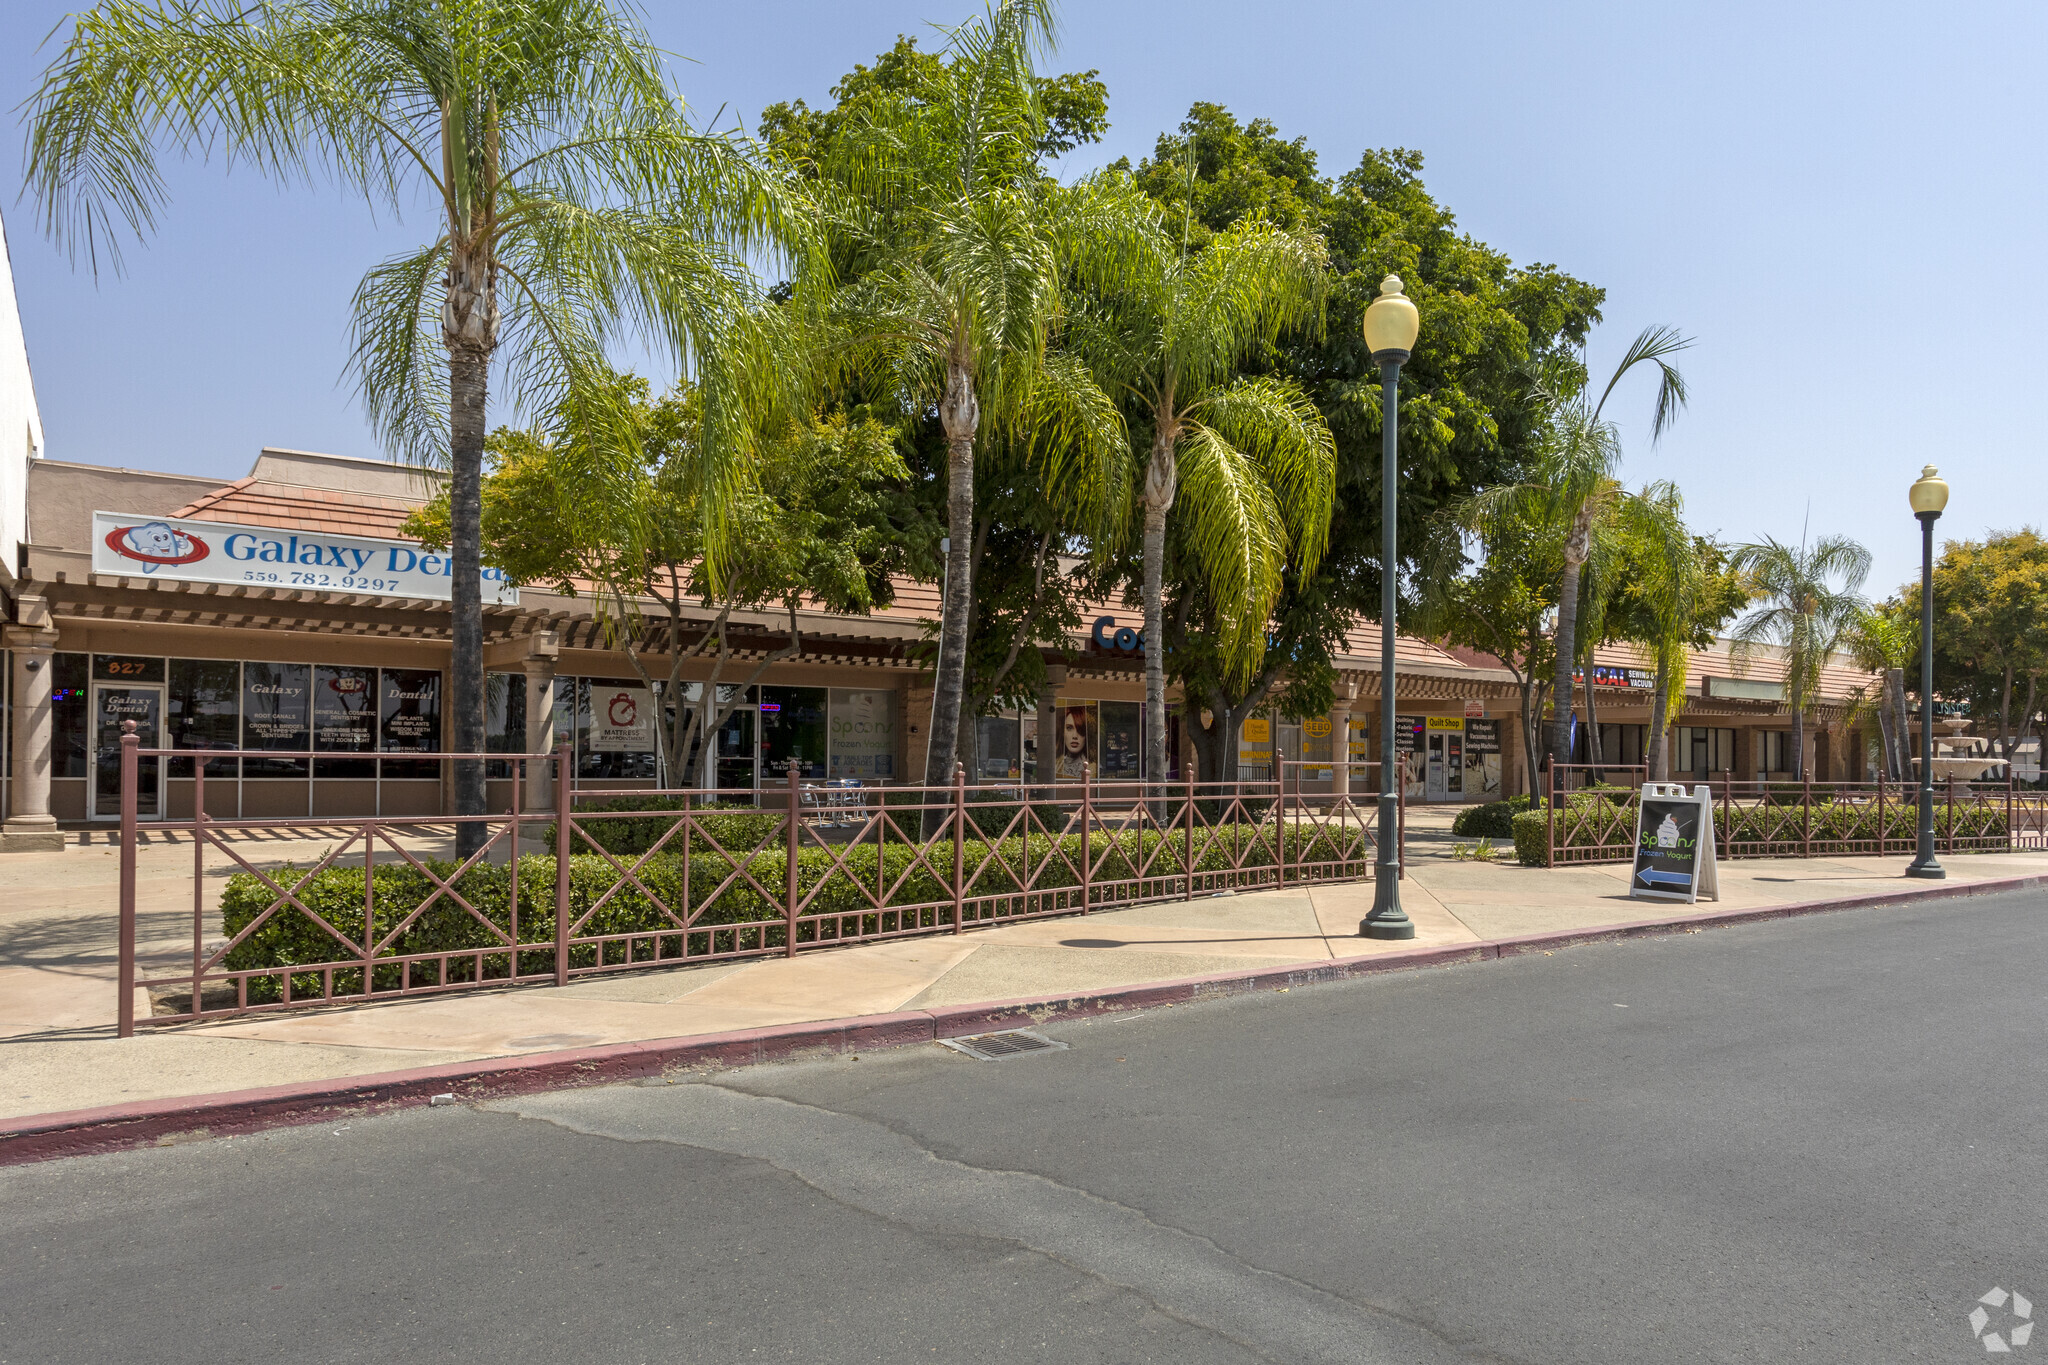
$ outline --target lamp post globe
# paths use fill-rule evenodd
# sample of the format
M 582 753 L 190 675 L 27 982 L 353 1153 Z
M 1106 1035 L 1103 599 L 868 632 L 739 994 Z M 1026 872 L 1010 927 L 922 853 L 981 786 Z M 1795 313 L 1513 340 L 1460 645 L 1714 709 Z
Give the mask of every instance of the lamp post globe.
M 1398 467 L 1398 390 L 1400 366 L 1410 357 L 1419 332 L 1419 314 L 1398 276 L 1390 274 L 1383 279 L 1378 296 L 1366 311 L 1362 330 L 1369 350 L 1380 369 L 1383 405 L 1380 709 L 1380 781 L 1376 812 L 1378 841 L 1373 908 L 1360 925 L 1361 937 L 1398 940 L 1413 939 L 1415 931 L 1400 902 L 1399 800 L 1396 735 L 1395 639 L 1398 554 L 1396 522 Z
M 1925 879 L 1945 879 L 1945 872 L 1935 856 L 1933 785 L 1933 663 L 1932 575 L 1934 523 L 1945 509 L 1949 488 L 1931 463 L 1909 490 L 1909 503 L 1922 528 L 1920 679 L 1921 711 L 1915 856 L 1906 871 L 1906 876 Z

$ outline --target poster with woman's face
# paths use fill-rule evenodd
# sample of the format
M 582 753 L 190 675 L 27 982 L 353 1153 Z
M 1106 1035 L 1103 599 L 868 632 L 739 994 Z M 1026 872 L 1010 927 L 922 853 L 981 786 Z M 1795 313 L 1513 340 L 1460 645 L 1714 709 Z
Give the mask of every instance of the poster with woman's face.
M 1094 709 L 1092 705 L 1071 705 L 1060 708 L 1060 723 L 1057 736 L 1057 777 L 1079 779 L 1084 775 L 1085 766 L 1092 758 Z

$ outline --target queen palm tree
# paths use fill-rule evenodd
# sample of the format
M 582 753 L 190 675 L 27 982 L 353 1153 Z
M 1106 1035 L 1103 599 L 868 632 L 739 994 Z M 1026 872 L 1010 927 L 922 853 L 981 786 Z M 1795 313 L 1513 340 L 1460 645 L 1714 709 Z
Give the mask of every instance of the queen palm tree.
M 693 132 L 662 76 L 659 56 L 631 20 L 605 0 L 106 0 L 81 16 L 30 105 L 29 177 L 54 237 L 118 268 L 121 237 L 151 232 L 166 201 L 160 153 L 219 155 L 288 185 L 328 178 L 396 218 L 425 199 L 440 223 L 434 240 L 372 268 L 355 292 L 351 367 L 375 427 L 396 452 L 451 471 L 453 749 L 480 753 L 484 727 L 480 561 L 480 490 L 490 365 L 503 349 L 514 397 L 544 411 L 603 371 L 602 350 L 624 323 L 666 344 L 698 371 L 714 490 L 742 486 L 749 411 L 783 379 L 749 321 L 754 294 L 743 253 L 798 243 L 806 223 L 802 206 L 738 139 Z M 456 764 L 457 813 L 483 813 L 483 764 Z M 708 553 L 716 570 L 723 498 L 707 499 Z M 482 827 L 463 825 L 463 845 L 473 849 Z M 594 421 L 610 420 L 599 403 L 583 405 Z
M 855 108 L 817 170 L 845 286 L 830 292 L 830 314 L 848 370 L 937 415 L 945 436 L 948 544 L 926 783 L 949 782 L 958 749 L 973 602 L 972 553 L 977 449 L 999 443 L 1027 450 L 1046 486 L 1088 508 L 1106 509 L 1125 460 L 1126 438 L 1116 406 L 1076 356 L 1056 348 L 1072 282 L 1112 285 L 1141 246 L 1130 197 L 1100 194 L 1094 181 L 1060 188 L 1041 173 L 1036 154 L 1044 126 L 1033 62 L 1051 42 L 1055 22 L 1051 0 L 1002 0 L 985 15 L 949 31 L 945 60 L 916 69 L 905 89 L 878 94 Z
M 1563 550 L 1557 612 L 1550 753 L 1552 763 L 1569 762 L 1574 697 L 1572 673 L 1578 654 L 1579 579 L 1592 548 L 1597 523 L 1614 514 L 1626 492 L 1615 476 L 1622 460 L 1619 435 L 1612 423 L 1603 420 L 1604 406 L 1626 374 L 1639 365 L 1655 366 L 1660 375 L 1651 428 L 1653 445 L 1675 420 L 1688 398 L 1684 378 L 1667 358 L 1693 344 L 1671 327 L 1647 327 L 1629 346 L 1596 401 L 1577 383 L 1538 382 L 1534 396 L 1546 410 L 1546 432 L 1526 481 L 1488 490 L 1465 502 L 1461 519 L 1474 530 L 1501 516 L 1553 526 Z
M 1738 670 L 1746 669 L 1760 646 L 1775 645 L 1785 652 L 1788 695 L 1793 721 L 1793 777 L 1804 778 L 1804 738 L 1807 718 L 1826 660 L 1851 638 L 1868 605 L 1859 593 L 1871 565 L 1870 551 L 1850 538 L 1836 535 L 1793 546 L 1767 537 L 1760 543 L 1737 546 L 1730 559 L 1755 599 L 1763 603 L 1738 621 L 1731 635 L 1733 660 Z
M 1154 781 L 1167 772 L 1163 602 L 1168 514 L 1180 505 L 1182 537 L 1213 609 L 1224 663 L 1246 679 L 1256 671 L 1289 560 L 1302 575 L 1311 574 L 1325 547 L 1334 496 L 1335 446 L 1326 422 L 1309 397 L 1290 379 L 1240 375 L 1240 363 L 1286 328 L 1313 320 L 1323 299 L 1327 258 L 1322 239 L 1248 219 L 1213 237 L 1197 254 L 1189 252 L 1194 166 L 1189 158 L 1189 194 L 1176 244 L 1158 232 L 1100 313 L 1076 331 L 1076 344 L 1106 381 L 1131 399 L 1150 425 L 1149 455 L 1140 489 L 1146 682 L 1145 763 Z

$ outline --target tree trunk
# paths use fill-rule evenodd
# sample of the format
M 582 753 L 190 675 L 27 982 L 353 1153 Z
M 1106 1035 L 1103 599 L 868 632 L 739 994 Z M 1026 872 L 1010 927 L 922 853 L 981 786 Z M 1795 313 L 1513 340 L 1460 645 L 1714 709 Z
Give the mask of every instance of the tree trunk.
M 1590 649 L 1584 666 L 1589 758 L 1593 766 L 1592 779 L 1596 781 L 1604 781 L 1603 765 L 1604 755 L 1597 714 L 1597 697 Z
M 456 753 L 481 753 L 485 746 L 485 707 L 481 605 L 481 468 L 484 450 L 488 354 L 460 346 L 450 353 L 451 411 L 451 716 L 453 733 L 450 748 Z M 457 760 L 454 766 L 456 815 L 473 816 L 485 814 L 484 768 L 482 762 Z M 487 829 L 481 822 L 457 825 L 457 858 L 468 858 L 484 845 Z
M 1907 781 L 1912 770 L 1911 765 L 1910 717 L 1905 698 L 1904 668 L 1886 669 L 1885 685 L 1895 723 L 1892 738 L 1893 749 L 1888 759 L 1891 768 L 1890 779 L 1901 782 Z
M 443 310 L 443 340 L 449 354 L 450 387 L 451 545 L 451 715 L 454 753 L 482 753 L 485 747 L 485 708 L 481 605 L 481 472 L 485 446 L 488 363 L 498 338 L 499 311 L 495 296 L 495 267 L 486 248 L 459 241 L 451 254 Z M 456 814 L 475 817 L 485 812 L 485 771 L 482 761 L 457 761 L 454 766 Z M 465 859 L 483 846 L 487 831 L 481 823 L 457 825 L 457 856 Z
M 1568 544 L 1561 578 L 1555 641 L 1556 660 L 1552 688 L 1553 719 L 1550 728 L 1549 752 L 1553 765 L 1571 762 L 1571 723 L 1574 699 L 1572 675 L 1577 617 L 1579 583 L 1584 556 L 1583 547 L 1584 533 L 1575 527 L 1572 543 Z
M 2010 727 L 2010 715 L 2014 676 L 2014 669 L 2008 664 L 2002 673 L 1998 727 L 1998 754 L 2009 759 L 2011 755 Z
M 1660 649 L 1656 671 L 1649 731 L 1649 741 L 1645 757 L 1649 767 L 1649 781 L 1662 783 L 1670 781 L 1670 768 L 1668 756 L 1668 728 L 1666 723 L 1670 680 L 1667 653 Z
M 1895 742 L 1894 733 L 1897 722 L 1892 709 L 1892 703 L 1887 680 L 1881 678 L 1874 713 L 1879 732 L 1880 748 L 1880 761 L 1878 765 L 1878 776 L 1880 781 L 1890 781 L 1894 775 L 1892 770 L 1895 753 Z
M 1539 793 L 1538 774 L 1543 755 L 1541 739 L 1544 730 L 1540 684 L 1533 674 L 1521 679 L 1521 733 L 1525 756 L 1524 777 L 1526 792 L 1534 803 Z
M 1790 774 L 1793 781 L 1802 781 L 1805 774 L 1804 742 L 1806 723 L 1804 697 L 1795 691 L 1792 719 L 1792 758 Z
M 1143 557 L 1144 654 L 1146 681 L 1144 776 L 1151 782 L 1165 782 L 1167 771 L 1163 601 L 1164 543 L 1167 516 L 1176 496 L 1177 475 L 1172 424 L 1162 422 L 1154 440 L 1144 490 Z
M 972 597 L 971 556 L 973 529 L 974 449 L 979 413 L 972 372 L 966 361 L 956 356 L 948 361 L 947 388 L 939 411 L 947 438 L 948 520 L 950 543 L 947 555 L 939 655 L 936 668 L 934 706 L 925 779 L 928 788 L 950 785 L 958 743 L 965 679 L 968 624 Z M 940 810 L 926 811 L 926 835 L 931 835 L 945 816 Z

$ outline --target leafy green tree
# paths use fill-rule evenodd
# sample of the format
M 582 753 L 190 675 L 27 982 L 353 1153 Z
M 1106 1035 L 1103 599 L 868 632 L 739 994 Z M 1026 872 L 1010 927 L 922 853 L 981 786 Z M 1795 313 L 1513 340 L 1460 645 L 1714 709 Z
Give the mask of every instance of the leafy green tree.
M 482 486 L 484 548 L 494 562 L 520 582 L 544 584 L 565 597 L 589 593 L 598 619 L 639 677 L 669 708 L 661 740 L 669 771 L 692 784 L 709 735 L 771 665 L 802 656 L 801 608 L 813 604 L 855 615 L 889 603 L 889 580 L 900 555 L 886 518 L 887 491 L 908 477 L 889 430 L 875 421 L 837 415 L 786 424 L 762 438 L 745 493 L 729 500 L 725 513 L 733 542 L 719 574 L 709 572 L 701 506 L 718 474 L 706 472 L 701 395 L 688 384 L 654 402 L 643 379 L 621 375 L 609 381 L 611 405 L 629 418 L 623 441 L 615 422 L 593 427 L 565 403 L 547 428 L 497 430 L 489 439 L 490 468 Z M 781 647 L 761 654 L 745 679 L 721 688 L 736 655 L 729 632 L 734 611 L 780 611 L 789 624 Z M 437 549 L 449 538 L 450 502 L 445 494 L 410 517 L 404 532 Z M 708 658 L 711 666 L 698 707 L 683 705 L 685 665 Z M 689 620 L 694 609 L 710 615 L 707 623 Z
M 1692 344 L 1669 327 L 1648 327 L 1632 342 L 1596 400 L 1583 385 L 1583 364 L 1551 364 L 1537 389 L 1546 415 L 1543 434 L 1523 480 L 1482 491 L 1464 504 L 1458 518 L 1468 529 L 1505 515 L 1524 525 L 1547 525 L 1562 538 L 1561 571 L 1555 627 L 1558 638 L 1549 751 L 1553 762 L 1569 762 L 1574 698 L 1573 669 L 1581 651 L 1578 615 L 1580 602 L 1579 579 L 1605 527 L 1637 510 L 1617 477 L 1622 455 L 1616 427 L 1602 418 L 1605 403 L 1628 372 L 1639 365 L 1655 367 L 1661 375 L 1652 424 L 1653 443 L 1667 428 L 1687 401 L 1684 379 L 1666 358 Z
M 2037 707 L 2039 675 L 2048 667 L 2048 542 L 2031 527 L 1988 535 L 1983 541 L 1946 541 L 1933 573 L 1936 689 L 1941 695 L 1970 702 L 1972 715 L 1996 719 L 1997 753 L 2009 757 L 2030 727 Z M 2014 712 L 2015 688 L 2023 682 L 2026 690 L 2018 711 Z M 1918 588 L 1900 598 L 1918 608 Z
M 803 204 L 737 140 L 694 133 L 662 76 L 660 58 L 636 25 L 607 0 L 106 0 L 76 19 L 68 42 L 29 104 L 29 178 L 57 239 L 117 265 L 123 233 L 149 234 L 166 203 L 159 153 L 222 157 L 285 184 L 330 180 L 398 219 L 424 195 L 440 223 L 436 238 L 369 271 L 355 293 L 353 373 L 373 423 L 395 451 L 451 470 L 453 583 L 452 719 L 456 751 L 481 752 L 484 738 L 480 531 L 489 365 L 503 350 L 514 396 L 545 409 L 602 368 L 603 348 L 623 323 L 695 360 L 711 446 L 746 439 L 753 410 L 788 379 L 774 350 L 745 325 L 754 293 L 743 253 L 798 242 L 808 222 Z M 483 812 L 483 764 L 456 764 L 457 812 Z M 708 498 L 701 509 L 712 532 L 722 529 L 727 498 Z M 726 541 L 715 533 L 704 542 L 714 568 Z M 461 826 L 464 848 L 481 838 L 482 826 Z
M 1289 232 L 1262 220 L 1243 219 L 1192 249 L 1193 155 L 1178 230 L 1160 229 L 1121 285 L 1075 333 L 1077 347 L 1100 375 L 1129 401 L 1151 433 L 1138 499 L 1142 524 L 1141 590 L 1146 645 L 1146 771 L 1156 776 L 1167 772 L 1165 651 L 1164 609 L 1167 515 L 1178 505 L 1185 559 L 1202 582 L 1220 662 L 1240 682 L 1254 675 L 1263 661 L 1268 626 L 1283 589 L 1286 569 L 1312 574 L 1325 545 L 1334 493 L 1335 451 L 1328 424 L 1292 378 L 1241 374 L 1240 363 L 1271 346 L 1287 327 L 1311 323 L 1319 305 L 1326 262 L 1321 239 L 1303 230 Z
M 1805 776 L 1804 738 L 1822 672 L 1830 656 L 1845 645 L 1868 603 L 1858 594 L 1870 567 L 1870 552 L 1851 538 L 1835 535 L 1795 546 L 1769 539 L 1736 547 L 1730 558 L 1756 606 L 1738 621 L 1731 635 L 1733 662 L 1739 672 L 1747 667 L 1760 646 L 1773 645 L 1783 650 L 1793 726 L 1793 778 Z
M 1190 244 L 1198 254 L 1210 237 L 1246 220 L 1322 236 L 1330 256 L 1325 328 L 1292 330 L 1239 362 L 1243 373 L 1292 379 L 1308 394 L 1331 430 L 1337 460 L 1329 543 L 1310 573 L 1290 564 L 1271 618 L 1264 664 L 1248 679 L 1235 678 L 1208 642 L 1224 628 L 1201 585 L 1197 559 L 1183 551 L 1171 526 L 1167 538 L 1166 660 L 1192 701 L 1209 707 L 1209 725 L 1190 724 L 1206 780 L 1235 772 L 1237 723 L 1268 703 L 1293 716 L 1320 713 L 1330 706 L 1335 657 L 1352 622 L 1378 617 L 1380 573 L 1388 568 L 1402 577 L 1404 611 L 1413 611 L 1424 587 L 1417 571 L 1454 573 L 1462 560 L 1462 534 L 1442 513 L 1476 489 L 1520 479 L 1539 445 L 1544 411 L 1532 398 L 1531 368 L 1576 366 L 1586 331 L 1599 316 L 1600 291 L 1546 265 L 1520 267 L 1464 232 L 1421 183 L 1422 157 L 1406 150 L 1370 151 L 1342 177 L 1325 177 L 1303 139 L 1284 140 L 1269 121 L 1240 122 L 1216 104 L 1199 104 L 1133 173 L 1173 220 L 1188 200 L 1187 158 L 1196 166 Z M 1362 315 L 1387 273 L 1401 275 L 1424 320 L 1417 350 L 1402 370 L 1400 565 L 1380 565 L 1380 377 L 1361 336 Z
M 1872 717 L 1878 727 L 1882 758 L 1881 771 L 1885 781 L 1910 781 L 1913 770 L 1909 740 L 1912 719 L 1905 700 L 1904 677 L 1918 650 L 1917 609 L 1909 620 L 1896 601 L 1861 611 L 1845 643 L 1854 662 L 1876 675 L 1849 698 L 1849 723 Z
M 1552 628 L 1561 564 L 1561 542 L 1543 522 L 1505 516 L 1491 519 L 1479 534 L 1479 560 L 1465 573 L 1432 572 L 1421 576 L 1425 589 L 1417 622 L 1426 633 L 1446 644 L 1467 646 L 1494 656 L 1512 673 L 1518 688 L 1524 789 L 1533 798 L 1540 766 L 1544 711 L 1548 702 L 1557 642 Z
M 832 127 L 802 121 L 803 130 L 827 135 L 804 166 L 827 209 L 837 287 L 799 279 L 795 297 L 824 319 L 837 341 L 843 372 L 878 396 L 887 392 L 913 411 L 933 411 L 944 433 L 947 545 L 927 784 L 947 782 L 958 752 L 973 614 L 977 457 L 998 444 L 1026 450 L 1043 485 L 1071 493 L 1077 511 L 1110 506 L 1129 456 L 1117 407 L 1077 359 L 1055 347 L 1070 281 L 1111 282 L 1138 246 L 1127 197 L 1098 195 L 1092 182 L 1060 187 L 1043 174 L 1038 158 L 1059 138 L 1049 126 L 1033 64 L 1049 43 L 1054 23 L 1050 0 L 1003 0 L 985 15 L 951 30 L 942 60 L 895 62 L 888 79 L 859 83 L 853 101 L 842 100 Z
M 1674 484 L 1659 481 L 1631 495 L 1637 511 L 1631 533 L 1624 538 L 1618 573 L 1602 565 L 1587 577 L 1601 579 L 1612 598 L 1601 612 L 1582 615 L 1582 634 L 1624 641 L 1648 651 L 1656 662 L 1645 756 L 1652 781 L 1669 781 L 1669 725 L 1685 707 L 1690 655 L 1713 646 L 1717 633 L 1747 605 L 1748 597 L 1723 548 L 1710 538 L 1693 535 L 1684 527 L 1682 495 Z

